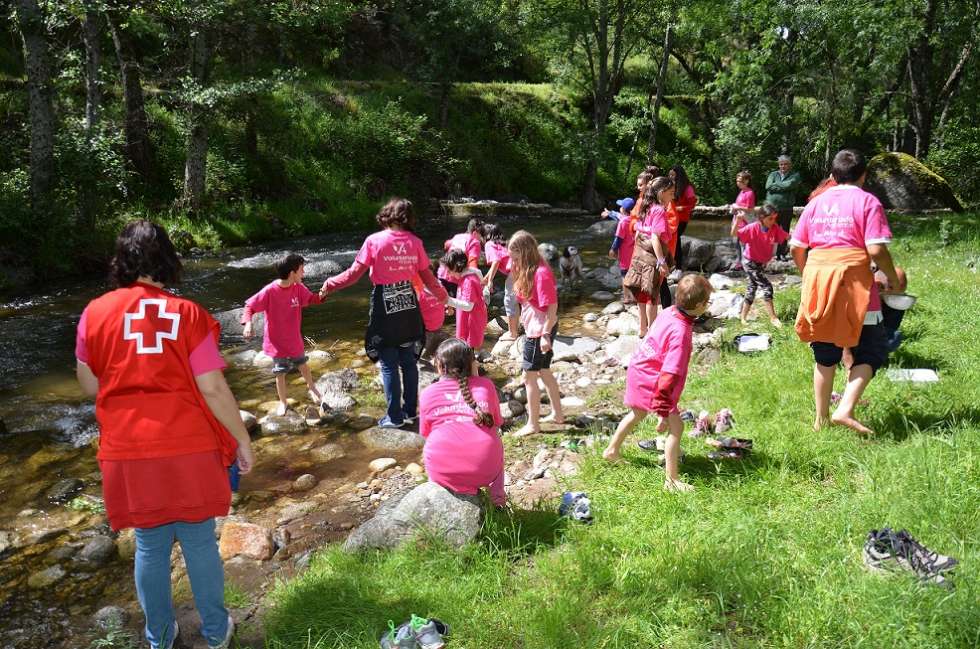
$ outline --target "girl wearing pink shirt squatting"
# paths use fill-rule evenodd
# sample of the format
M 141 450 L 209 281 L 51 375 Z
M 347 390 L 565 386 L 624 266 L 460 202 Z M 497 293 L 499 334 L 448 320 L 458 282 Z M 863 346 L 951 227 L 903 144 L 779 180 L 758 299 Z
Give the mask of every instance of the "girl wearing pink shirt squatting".
M 747 224 L 743 216 L 737 216 L 732 225 L 731 232 L 743 244 L 742 261 L 747 277 L 746 292 L 740 315 L 741 321 L 745 325 L 754 300 L 757 289 L 761 287 L 765 306 L 772 325 L 778 328 L 782 325 L 774 310 L 773 297 L 773 287 L 765 272 L 765 267 L 774 255 L 774 247 L 788 240 L 789 236 L 777 223 L 778 211 L 773 205 L 766 203 L 761 209 L 758 221 Z
M 483 279 L 479 269 L 467 267 L 467 254 L 460 250 L 452 249 L 444 255 L 440 262 L 448 278 L 457 283 L 457 300 L 461 303 L 470 303 L 472 308 L 465 310 L 461 307 L 456 313 L 456 337 L 467 343 L 478 356 L 483 343 L 488 320 L 487 309 L 483 294 Z
M 520 436 L 540 432 L 540 413 L 541 399 L 538 378 L 543 381 L 553 412 L 543 421 L 564 424 L 560 400 L 560 390 L 556 379 L 550 369 L 553 352 L 553 338 L 557 334 L 558 322 L 557 284 L 549 264 L 540 255 L 536 239 L 527 231 L 519 230 L 511 237 L 508 246 L 512 262 L 515 288 L 521 307 L 520 319 L 525 331 L 525 341 L 523 355 L 524 382 L 527 395 L 528 423 L 513 435 Z
M 493 281 L 498 272 L 505 276 L 503 305 L 508 324 L 508 331 L 501 335 L 499 340 L 517 340 L 519 333 L 519 315 L 520 309 L 514 287 L 514 279 L 511 270 L 511 261 L 503 231 L 498 224 L 485 224 L 484 229 L 484 234 L 486 241 L 484 250 L 486 262 L 490 265 L 487 274 L 484 278 L 484 283 L 489 293 L 494 291 Z
M 680 279 L 677 285 L 674 306 L 666 310 L 659 316 L 631 359 L 627 374 L 624 402 L 631 410 L 620 423 L 603 456 L 608 461 L 620 460 L 620 449 L 627 435 L 652 411 L 659 416 L 657 432 L 669 431 L 665 448 L 665 464 L 666 476 L 664 488 L 669 491 L 692 491 L 693 487 L 679 479 L 678 462 L 683 425 L 677 406 L 685 385 L 692 348 L 693 321 L 706 311 L 712 287 L 702 275 L 688 274 Z
M 425 468 L 430 480 L 457 493 L 475 495 L 485 486 L 493 503 L 502 507 L 506 502 L 504 483 L 504 453 L 499 431 L 502 420 L 496 387 L 490 379 L 476 375 L 477 368 L 473 349 L 460 339 L 448 339 L 438 346 L 434 362 L 441 379 L 422 391 L 420 402 L 420 433 L 426 440 L 423 453 Z
M 275 360 L 272 371 L 275 376 L 277 393 L 280 403 L 276 411 L 280 417 L 288 410 L 286 375 L 294 370 L 298 370 L 307 384 L 309 397 L 319 406 L 321 396 L 315 386 L 307 361 L 301 329 L 302 309 L 308 306 L 322 303 L 319 295 L 313 293 L 302 283 L 305 273 L 305 259 L 297 254 L 289 254 L 275 264 L 279 279 L 270 283 L 246 301 L 242 318 L 243 338 L 250 339 L 253 334 L 252 318 L 255 313 L 266 313 L 263 337 L 263 351 Z

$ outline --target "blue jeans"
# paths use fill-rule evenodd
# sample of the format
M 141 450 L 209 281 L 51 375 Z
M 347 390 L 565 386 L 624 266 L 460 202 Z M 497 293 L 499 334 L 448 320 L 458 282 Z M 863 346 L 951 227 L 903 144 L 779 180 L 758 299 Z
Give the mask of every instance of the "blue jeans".
M 176 522 L 153 528 L 136 528 L 135 579 L 138 597 L 146 618 L 145 634 L 152 647 L 169 646 L 174 640 L 174 614 L 171 593 L 171 551 L 174 540 L 179 541 L 190 581 L 196 607 L 202 621 L 201 631 L 210 645 L 218 645 L 224 640 L 228 629 L 228 612 L 224 605 L 224 575 L 215 535 L 215 520 L 211 518 L 199 523 Z
M 419 374 L 413 345 L 405 347 L 385 347 L 380 350 L 380 365 L 384 391 L 387 403 L 387 416 L 392 423 L 399 424 L 403 422 L 405 416 L 413 417 L 417 416 Z

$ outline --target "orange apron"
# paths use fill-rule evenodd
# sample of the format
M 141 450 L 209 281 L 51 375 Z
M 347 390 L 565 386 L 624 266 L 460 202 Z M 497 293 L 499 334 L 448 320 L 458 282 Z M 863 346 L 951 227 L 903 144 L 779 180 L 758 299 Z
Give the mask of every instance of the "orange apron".
M 803 271 L 801 301 L 795 325 L 796 331 L 801 341 L 830 343 L 843 348 L 854 347 L 858 343 L 869 304 L 873 277 L 870 267 L 870 259 L 866 250 L 859 248 L 810 249 Z

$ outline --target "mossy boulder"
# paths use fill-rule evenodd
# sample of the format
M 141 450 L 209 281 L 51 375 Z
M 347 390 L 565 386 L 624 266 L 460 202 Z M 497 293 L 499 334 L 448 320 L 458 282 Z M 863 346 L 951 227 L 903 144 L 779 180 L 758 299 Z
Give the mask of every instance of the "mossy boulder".
M 869 161 L 865 189 L 877 196 L 886 209 L 900 209 L 915 210 L 948 208 L 958 212 L 964 210 L 947 181 L 911 155 L 890 152 L 877 155 Z

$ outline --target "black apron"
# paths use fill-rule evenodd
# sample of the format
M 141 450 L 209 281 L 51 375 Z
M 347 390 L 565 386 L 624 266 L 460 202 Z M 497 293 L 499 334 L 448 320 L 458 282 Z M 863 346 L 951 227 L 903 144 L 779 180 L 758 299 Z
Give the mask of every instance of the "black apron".
M 414 345 L 415 357 L 419 357 L 424 347 L 425 333 L 417 296 L 410 281 L 402 281 L 397 283 L 373 286 L 369 314 L 369 320 L 365 336 L 365 351 L 372 362 L 377 362 L 382 348 L 404 346 L 410 343 Z

